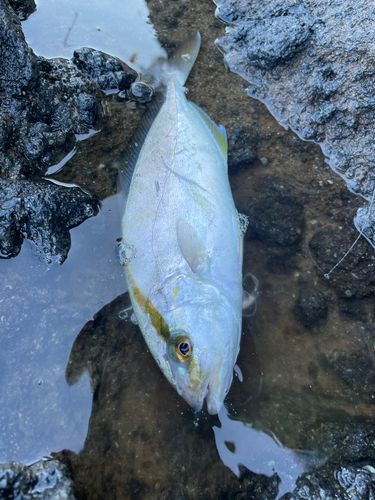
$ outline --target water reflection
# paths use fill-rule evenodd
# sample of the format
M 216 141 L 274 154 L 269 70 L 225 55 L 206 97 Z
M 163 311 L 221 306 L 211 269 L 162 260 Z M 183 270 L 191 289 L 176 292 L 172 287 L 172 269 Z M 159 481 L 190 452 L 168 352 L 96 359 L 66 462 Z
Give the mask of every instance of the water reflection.
M 99 0 L 89 0 L 78 2 L 71 0 L 38 0 L 38 9 L 28 20 L 23 22 L 23 28 L 27 42 L 36 54 L 49 58 L 54 57 L 72 58 L 74 49 L 85 46 L 96 48 L 119 58 L 137 69 L 148 68 L 155 58 L 165 55 L 157 41 L 155 31 L 148 21 L 148 9 L 144 0 L 113 0 L 110 5 Z
M 304 472 L 312 467 L 323 463 L 324 459 L 319 458 L 317 453 L 311 452 L 296 452 L 283 446 L 275 435 L 271 436 L 247 423 L 230 419 L 224 407 L 218 415 L 222 427 L 214 427 L 217 449 L 223 462 L 236 474 L 240 474 L 239 465 L 243 465 L 253 472 L 271 477 L 276 473 L 281 479 L 277 498 L 294 489 L 297 478 Z
M 117 239 L 119 235 L 118 201 L 116 196 L 103 202 L 102 212 L 71 231 L 72 247 L 67 260 L 62 266 L 56 264 L 48 265 L 28 242 L 24 244 L 20 255 L 14 259 L 0 261 L 1 277 L 0 302 L 1 306 L 0 369 L 1 390 L 0 395 L 0 461 L 17 460 L 29 463 L 57 449 L 68 447 L 77 452 L 82 446 L 86 435 L 91 406 L 91 396 L 87 376 L 77 385 L 71 388 L 67 386 L 65 379 L 65 368 L 73 340 L 82 327 L 104 303 L 108 302 L 125 290 L 125 280 L 117 255 Z

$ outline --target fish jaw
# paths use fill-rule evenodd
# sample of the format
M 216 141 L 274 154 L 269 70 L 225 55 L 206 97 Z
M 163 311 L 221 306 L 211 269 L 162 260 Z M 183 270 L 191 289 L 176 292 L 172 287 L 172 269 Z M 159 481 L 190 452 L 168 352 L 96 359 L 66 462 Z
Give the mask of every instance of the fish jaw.
M 198 355 L 194 355 L 189 364 L 171 367 L 174 374 L 176 385 L 176 390 L 188 403 L 192 407 L 197 411 L 201 410 L 206 399 L 208 413 L 213 415 L 218 413 L 221 408 L 232 381 L 232 370 L 224 370 L 222 354 L 218 352 L 204 351 Z

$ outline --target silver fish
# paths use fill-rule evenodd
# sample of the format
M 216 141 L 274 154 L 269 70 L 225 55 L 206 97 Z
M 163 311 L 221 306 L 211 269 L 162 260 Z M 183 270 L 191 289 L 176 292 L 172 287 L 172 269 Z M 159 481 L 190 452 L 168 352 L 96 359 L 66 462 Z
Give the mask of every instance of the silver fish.
M 219 412 L 232 381 L 234 365 L 239 351 L 242 313 L 242 239 L 246 226 L 246 218 L 237 213 L 228 181 L 227 164 L 227 139 L 225 129 L 217 126 L 200 108 L 186 99 L 184 84 L 198 54 L 200 46 L 200 36 L 198 32 L 170 61 L 164 75 L 165 97 L 158 110 L 150 111 L 144 127 L 136 133 L 132 150 L 119 175 L 127 192 L 122 227 L 125 271 L 134 312 L 146 343 L 167 379 L 183 398 L 196 410 L 200 410 L 206 398 L 208 412 L 213 415 Z

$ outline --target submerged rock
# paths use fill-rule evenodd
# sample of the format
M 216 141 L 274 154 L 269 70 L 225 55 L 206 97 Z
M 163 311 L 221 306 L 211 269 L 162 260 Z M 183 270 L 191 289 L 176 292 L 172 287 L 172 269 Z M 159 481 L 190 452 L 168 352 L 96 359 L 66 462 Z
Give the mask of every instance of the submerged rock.
M 0 464 L 0 498 L 10 500 L 19 500 L 23 499 L 38 500 L 76 500 L 76 490 L 69 471 L 67 467 L 57 460 L 42 460 L 30 466 L 17 462 L 11 462 L 4 464 Z
M 239 207 L 249 218 L 249 225 L 246 234 L 246 238 L 264 240 L 268 245 L 268 260 L 271 265 L 282 268 L 292 265 L 293 259 L 300 247 L 304 225 L 303 206 L 293 194 L 290 186 L 286 180 L 267 175 L 256 185 L 248 199 L 247 206 Z
M 98 214 L 99 208 L 99 203 L 97 199 L 78 188 L 68 188 L 56 185 L 45 180 L 35 181 L 0 181 L 0 248 L 1 256 L 7 258 L 16 256 L 20 252 L 24 236 L 35 243 L 37 249 L 48 263 L 54 260 L 61 263 L 66 259 L 71 243 L 69 229 L 77 226 L 88 218 Z
M 373 297 L 375 290 L 375 279 L 374 275 L 375 263 L 373 251 L 365 239 L 361 238 L 337 268 L 329 274 L 329 278 L 324 281 L 326 285 L 335 289 L 340 297 L 345 299 L 354 298 L 358 299 L 366 297 Z M 348 234 L 337 228 L 323 227 L 314 234 L 309 243 L 309 248 L 312 256 L 317 265 L 317 270 L 320 275 L 327 275 L 340 260 L 346 253 L 351 246 L 353 242 Z
M 257 145 L 259 137 L 256 130 L 241 126 L 234 130 L 228 137 L 228 169 L 232 172 L 243 166 L 247 166 L 253 163 L 257 158 Z
M 371 460 L 371 464 L 357 463 L 359 464 L 345 464 L 333 470 L 327 467 L 308 473 L 301 475 L 296 482 L 296 487 L 294 491 L 283 496 L 281 500 L 370 500 L 375 497 L 375 470 L 373 466 L 375 462 Z
M 374 178 L 375 160 L 372 150 L 375 139 L 375 99 L 373 57 L 375 46 L 372 30 L 375 20 L 375 12 L 372 5 L 362 0 L 354 4 L 349 0 L 322 3 L 314 0 L 292 2 L 288 1 L 217 0 L 216 16 L 229 25 L 224 35 L 215 42 L 225 54 L 226 65 L 249 82 L 248 94 L 264 102 L 271 112 L 282 125 L 292 128 L 302 139 L 317 141 L 329 157 L 331 167 L 345 179 L 350 190 L 370 200 L 375 188 Z M 371 219 L 364 234 L 374 246 L 373 229 L 375 222 Z M 366 226 L 366 214 L 363 210 L 357 215 L 356 224 L 361 229 Z
M 327 303 L 326 299 L 322 293 L 318 291 L 302 290 L 293 310 L 299 321 L 307 328 L 312 328 L 318 324 L 327 317 Z

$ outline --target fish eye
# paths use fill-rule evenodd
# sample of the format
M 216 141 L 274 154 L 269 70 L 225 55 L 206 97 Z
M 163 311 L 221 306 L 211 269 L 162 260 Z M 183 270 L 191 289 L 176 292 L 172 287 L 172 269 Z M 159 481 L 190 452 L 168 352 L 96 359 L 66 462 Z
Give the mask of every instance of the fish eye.
M 187 361 L 191 358 L 193 346 L 189 338 L 185 335 L 176 335 L 172 340 L 170 344 L 170 352 L 173 357 L 178 361 L 183 362 Z

